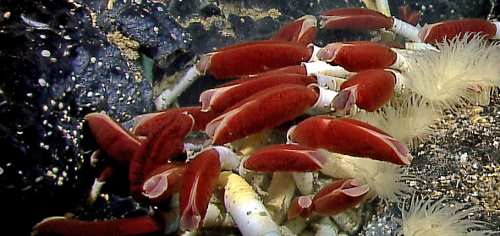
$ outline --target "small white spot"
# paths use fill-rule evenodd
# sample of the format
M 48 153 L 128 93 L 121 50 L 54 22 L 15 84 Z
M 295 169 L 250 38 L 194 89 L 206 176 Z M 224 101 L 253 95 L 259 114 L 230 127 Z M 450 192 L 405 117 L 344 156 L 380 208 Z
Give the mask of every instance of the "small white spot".
M 31 93 L 27 93 L 26 96 L 28 97 L 32 97 L 34 95 Z
M 7 19 L 10 18 L 11 14 L 11 13 L 12 12 L 8 11 L 3 14 L 3 18 Z
M 91 63 L 95 63 L 97 59 L 95 57 L 91 57 L 90 61 Z
M 41 53 L 42 56 L 45 57 L 50 57 L 51 56 L 51 52 L 47 50 L 42 50 Z
M 49 106 L 45 105 L 42 107 L 43 111 L 48 111 L 48 107 Z
M 0 174 L 1 176 L 4 172 L 4 169 L 0 167 Z
M 154 29 L 153 27 L 154 32 L 158 33 L 159 32 L 159 28 L 155 26 Z
M 46 35 L 42 34 L 40 36 L 41 39 L 46 39 L 47 38 Z
M 42 78 L 41 77 L 38 81 L 39 85 L 42 86 L 47 86 L 47 82 Z
M 461 155 L 460 158 L 460 162 L 466 162 L 467 160 L 468 155 L 469 154 L 465 153 Z
M 63 109 L 64 107 L 63 103 L 59 102 L 58 107 L 59 109 Z
M 93 92 L 90 91 L 87 93 L 87 97 L 92 97 L 93 96 Z

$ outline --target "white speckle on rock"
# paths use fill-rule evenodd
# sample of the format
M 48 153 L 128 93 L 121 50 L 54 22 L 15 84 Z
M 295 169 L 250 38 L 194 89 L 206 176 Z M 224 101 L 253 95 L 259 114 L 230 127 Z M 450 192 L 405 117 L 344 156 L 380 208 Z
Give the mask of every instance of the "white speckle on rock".
M 42 56 L 45 57 L 50 57 L 51 56 L 51 52 L 48 50 L 42 50 L 41 53 Z
M 38 82 L 40 86 L 47 86 L 47 82 L 42 78 L 41 78 L 37 80 L 39 81 Z

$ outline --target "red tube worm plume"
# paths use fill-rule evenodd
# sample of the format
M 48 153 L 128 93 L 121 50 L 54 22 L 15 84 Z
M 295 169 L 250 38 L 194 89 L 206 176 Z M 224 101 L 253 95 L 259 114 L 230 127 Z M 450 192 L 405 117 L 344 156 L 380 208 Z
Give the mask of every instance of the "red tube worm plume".
M 105 153 L 114 160 L 126 165 L 130 160 L 141 144 L 139 140 L 135 138 L 114 121 L 107 115 L 103 113 L 89 113 L 84 118 L 87 122 L 92 133 L 95 138 L 96 142 Z
M 423 42 L 428 43 L 440 43 L 446 40 L 450 40 L 456 37 L 469 37 L 473 35 L 478 34 L 482 36 L 487 38 L 491 38 L 495 36 L 497 32 L 497 26 L 493 23 L 487 20 L 483 19 L 461 19 L 457 20 L 449 20 L 427 25 L 424 26 L 419 33 L 419 36 Z
M 148 177 L 146 177 L 142 187 L 143 195 L 148 198 L 150 202 L 159 203 L 171 196 L 174 193 L 178 192 L 180 188 L 185 167 L 183 165 L 169 164 L 164 165 L 160 166 L 151 172 Z
M 413 11 L 409 5 L 399 6 L 399 11 L 400 19 L 414 26 L 416 26 L 418 23 L 421 17 L 421 15 L 419 11 Z
M 201 111 L 201 107 L 196 106 L 194 107 L 190 107 L 174 108 L 154 113 L 148 114 L 143 115 L 137 122 L 133 129 L 132 128 L 132 133 L 138 136 L 145 136 L 147 137 L 151 135 L 160 127 L 164 125 L 173 121 L 177 114 L 182 113 L 190 114 L 194 118 L 194 122 L 193 131 L 197 131 L 204 130 L 207 123 L 220 114 L 212 112 Z
M 308 218 L 312 215 L 313 207 L 313 202 L 311 197 L 309 196 L 301 196 L 294 198 L 291 203 L 290 207 L 287 213 L 287 217 L 289 221 L 290 220 L 300 216 L 304 218 Z
M 418 36 L 419 28 L 398 19 L 386 16 L 380 12 L 368 9 L 358 8 L 341 8 L 339 9 L 335 9 L 325 12 L 320 15 L 320 26 L 329 29 L 340 29 L 363 30 L 363 31 L 370 30 L 377 30 L 385 28 L 405 37 L 412 41 L 420 42 L 420 38 Z
M 142 195 L 142 187 L 145 176 L 149 174 L 159 166 L 167 164 L 170 158 L 176 155 L 183 153 L 184 149 L 184 138 L 191 130 L 194 124 L 194 120 L 191 115 L 180 113 L 173 119 L 173 122 L 169 122 L 162 127 L 146 141 L 136 153 L 133 158 L 130 164 L 129 172 L 130 190 L 133 197 L 137 199 L 145 199 Z
M 445 199 L 443 198 L 433 203 L 431 199 L 419 199 L 413 196 L 411 200 L 410 204 L 407 208 L 404 203 L 400 208 L 402 212 L 402 219 L 397 219 L 402 226 L 397 235 L 412 235 L 416 236 L 437 235 L 447 236 L 458 235 L 498 235 L 500 232 L 489 230 L 486 227 L 489 223 L 470 219 L 469 217 L 477 214 L 480 209 L 476 208 L 472 208 L 466 209 L 463 204 L 457 204 L 454 208 L 446 206 L 443 202 Z
M 206 128 L 206 132 L 213 140 L 213 144 L 222 144 L 230 142 L 261 131 L 266 129 L 275 127 L 304 113 L 304 111 L 314 104 L 318 96 L 314 90 L 305 86 L 289 84 L 282 84 L 284 85 L 268 88 L 243 100 L 232 109 L 224 114 L 211 121 Z
M 217 79 L 225 79 L 239 76 L 260 73 L 269 70 L 292 65 L 296 65 L 309 60 L 312 52 L 307 47 L 294 43 L 282 41 L 258 41 L 256 42 L 233 45 L 205 55 L 201 57 L 197 65 L 197 70 L 203 74 L 208 73 L 212 75 Z
M 210 198 L 215 188 L 221 169 L 221 162 L 217 150 L 213 148 L 208 148 L 196 155 L 194 159 L 188 163 L 184 173 L 180 195 L 181 225 L 181 230 L 193 230 L 199 228 L 205 216 Z
M 72 219 L 61 217 L 50 217 L 43 220 L 41 222 L 34 226 L 32 235 L 42 236 L 47 235 L 74 236 L 100 236 L 105 235 L 124 236 L 128 236 L 149 234 L 158 233 L 162 230 L 163 226 L 156 221 L 152 216 L 144 216 L 142 217 L 129 218 L 101 221 L 84 221 L 76 219 Z
M 393 94 L 396 81 L 396 77 L 392 72 L 380 69 L 374 69 L 362 71 L 352 77 L 340 86 L 341 91 L 339 93 L 333 100 L 332 105 L 336 112 L 349 114 L 349 112 L 355 104 L 357 107 L 367 111 L 372 112 L 382 107 L 385 103 L 389 101 Z
M 206 90 L 201 94 L 199 99 L 202 104 L 202 110 L 205 111 L 222 112 L 233 106 L 242 100 L 262 90 L 283 84 L 296 84 L 305 86 L 316 82 L 315 77 L 295 74 L 270 74 L 272 75 L 260 76 L 252 79 L 235 85 Z
M 388 29 L 392 27 L 392 19 L 379 12 L 372 10 L 364 8 L 339 8 L 326 11 L 321 13 L 319 17 L 320 19 L 320 26 L 329 29 L 339 29 L 358 30 L 362 31 L 369 30 L 375 30 L 384 28 Z
M 257 171 L 271 172 L 278 171 L 299 171 L 297 172 L 315 171 L 320 170 L 326 159 L 315 150 L 296 144 L 276 144 L 258 150 L 254 153 L 245 161 L 244 166 L 247 169 Z
M 359 180 L 353 179 L 349 179 L 345 180 L 336 180 L 324 187 L 314 196 L 313 200 L 313 212 L 323 215 L 334 215 L 344 211 L 357 205 L 363 200 L 365 195 L 369 192 L 369 188 L 367 185 L 363 185 Z
M 319 50 L 317 55 L 319 60 L 325 61 L 331 64 L 339 65 L 349 71 L 354 72 L 370 69 L 378 69 L 389 68 L 394 65 L 397 59 L 397 54 L 391 48 L 381 44 L 370 42 L 360 41 L 362 42 L 336 43 L 332 43 Z
M 278 32 L 272 37 L 272 40 L 281 40 L 299 43 L 300 44 L 306 46 L 314 41 L 317 31 L 317 21 L 315 17 L 311 15 L 306 15 L 297 19 L 282 26 Z
M 315 116 L 307 119 L 299 123 L 291 132 L 290 137 L 292 141 L 311 148 L 323 148 L 333 152 L 355 156 L 366 157 L 378 160 L 391 162 L 400 165 L 407 165 L 411 162 L 412 157 L 407 147 L 399 142 L 383 131 L 366 123 L 352 119 L 344 118 L 337 119 L 324 116 Z
M 306 68 L 302 65 L 291 65 L 293 66 L 288 66 L 270 70 L 261 73 L 241 76 L 237 79 L 231 81 L 218 86 L 217 87 L 217 88 L 221 87 L 225 87 L 238 84 L 249 81 L 250 80 L 256 79 L 273 75 L 290 74 L 304 75 L 308 75 Z

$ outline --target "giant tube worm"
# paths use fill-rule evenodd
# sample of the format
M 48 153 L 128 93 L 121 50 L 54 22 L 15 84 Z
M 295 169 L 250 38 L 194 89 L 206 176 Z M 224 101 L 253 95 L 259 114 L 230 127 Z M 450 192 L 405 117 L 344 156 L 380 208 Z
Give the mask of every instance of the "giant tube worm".
M 218 146 L 208 148 L 199 153 L 188 163 L 183 176 L 183 182 L 180 193 L 181 227 L 184 230 L 193 230 L 200 227 L 206 214 L 210 198 L 214 190 L 220 173 L 222 169 L 227 170 L 235 170 L 239 165 L 239 159 L 232 151 L 225 147 Z
M 366 123 L 352 119 L 344 118 L 337 119 L 324 116 L 317 116 L 306 119 L 293 128 L 290 135 L 292 141 L 311 148 L 323 148 L 330 151 L 348 155 L 364 157 L 390 162 L 401 165 L 406 165 L 410 163 L 412 158 L 407 147 L 399 142 L 383 131 Z
M 122 164 L 127 164 L 139 148 L 142 143 L 137 139 L 131 135 L 117 123 L 104 113 L 91 113 L 86 115 L 84 119 L 86 120 L 95 139 L 101 150 L 105 152 L 108 156 Z

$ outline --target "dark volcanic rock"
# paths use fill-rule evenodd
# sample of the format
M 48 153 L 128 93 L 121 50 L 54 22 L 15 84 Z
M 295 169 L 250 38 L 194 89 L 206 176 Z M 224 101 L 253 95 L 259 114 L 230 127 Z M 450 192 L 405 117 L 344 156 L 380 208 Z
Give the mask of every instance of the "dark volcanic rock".
M 209 4 L 205 6 L 200 10 L 201 15 L 207 17 L 221 15 L 221 9 L 214 4 Z
M 192 56 L 189 51 L 191 39 L 175 21 L 169 12 L 171 11 L 180 14 L 185 14 L 190 15 L 186 11 L 192 8 L 188 1 L 168 7 L 162 4 L 151 1 L 140 1 L 140 4 L 135 1 L 114 1 L 112 5 L 106 5 L 102 3 L 106 1 L 92 0 L 94 1 L 80 1 L 96 14 L 96 23 L 103 33 L 119 32 L 125 36 L 139 43 L 139 52 L 153 59 L 157 67 L 161 72 L 171 74 L 178 70 L 185 62 L 190 60 Z M 193 3 L 194 10 L 198 11 L 198 5 Z
M 7 225 L 14 222 L 21 225 L 19 235 L 25 235 L 35 223 L 45 216 L 60 215 L 74 208 L 85 196 L 91 183 L 93 174 L 88 169 L 88 156 L 80 147 L 82 119 L 85 114 L 94 111 L 105 111 L 117 120 L 126 120 L 135 115 L 151 111 L 152 107 L 151 82 L 136 76 L 142 74 L 141 68 L 124 58 L 120 49 L 107 41 L 105 34 L 93 25 L 90 13 L 87 9 L 61 0 L 51 1 L 2 1 L 0 8 L 2 19 L 0 23 L 0 39 L 2 46 L 0 57 L 2 79 L 0 83 L 0 147 L 5 153 L 0 161 L 0 186 L 2 194 L 3 214 L 10 216 Z M 158 42 L 157 51 L 171 52 L 167 45 Z

